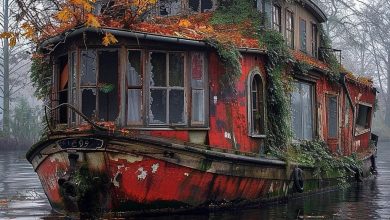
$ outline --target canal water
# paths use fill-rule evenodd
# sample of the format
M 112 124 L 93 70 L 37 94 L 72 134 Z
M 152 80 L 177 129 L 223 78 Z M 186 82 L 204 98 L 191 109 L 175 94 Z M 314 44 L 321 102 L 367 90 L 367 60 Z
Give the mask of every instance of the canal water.
M 379 173 L 378 176 L 359 185 L 347 189 L 325 193 L 304 198 L 291 200 L 285 204 L 276 204 L 265 207 L 253 209 L 246 209 L 195 215 L 167 216 L 148 218 L 153 220 L 172 219 L 182 220 L 203 219 L 213 219 L 230 220 L 241 219 L 245 220 L 250 219 L 355 219 L 390 219 L 390 142 L 379 143 L 377 164 Z M 19 151 L 7 151 L 0 154 L 0 219 L 56 219 L 64 217 L 53 214 L 42 189 L 38 178 L 31 166 L 25 159 L 25 152 Z

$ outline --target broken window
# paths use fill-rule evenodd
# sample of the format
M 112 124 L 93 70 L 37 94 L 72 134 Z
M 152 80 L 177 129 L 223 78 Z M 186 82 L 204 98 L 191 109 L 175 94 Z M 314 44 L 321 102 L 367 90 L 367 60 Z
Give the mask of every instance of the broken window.
M 263 94 L 264 88 L 263 81 L 258 71 L 256 71 L 250 75 L 249 86 L 249 101 L 248 105 L 249 107 L 250 135 L 263 135 L 265 132 L 265 115 L 264 96 L 264 92 Z
M 98 87 L 99 91 L 98 96 L 98 112 L 100 120 L 109 121 L 115 121 L 118 115 L 119 111 L 119 102 L 118 73 L 118 51 L 103 50 L 98 52 L 98 58 L 99 62 L 98 67 L 99 74 L 98 81 Z
M 81 105 L 81 109 L 83 114 L 92 119 L 97 119 L 96 110 L 96 99 L 97 95 L 96 91 L 97 71 L 97 54 L 96 50 L 85 50 L 81 52 L 80 80 L 81 82 L 80 86 L 81 90 L 81 96 L 82 100 Z
M 205 93 L 204 89 L 205 79 L 205 58 L 203 53 L 199 52 L 193 52 L 191 55 L 191 75 L 192 97 L 192 104 L 191 108 L 192 116 L 192 124 L 205 124 Z
M 182 0 L 160 0 L 158 3 L 158 5 L 159 15 L 164 16 L 171 16 L 180 14 L 180 13 L 182 9 Z
M 356 124 L 356 129 L 358 132 L 362 131 L 366 129 L 369 129 L 371 125 L 371 121 L 372 107 L 362 104 L 358 104 L 357 109 L 358 115 L 357 113 Z
M 58 81 L 58 105 L 65 104 L 63 103 L 68 103 L 68 97 L 69 77 L 69 73 L 68 58 L 67 56 L 63 56 L 58 59 L 57 64 L 58 69 L 57 70 L 59 77 L 57 77 Z M 59 108 L 58 117 L 59 123 L 64 124 L 68 122 L 68 112 L 67 107 L 64 106 Z
M 127 76 L 127 120 L 128 124 L 140 124 L 142 119 L 142 52 L 139 50 L 129 50 L 128 53 Z
M 206 12 L 211 10 L 215 7 L 216 1 L 214 0 L 189 0 L 189 7 L 192 11 L 197 12 Z
M 150 95 L 149 100 L 150 104 L 149 111 L 149 122 L 152 124 L 185 124 L 184 91 L 184 53 L 178 52 L 172 52 L 168 53 L 160 52 L 151 52 L 149 57 L 150 61 Z
M 338 128 L 338 107 L 337 96 L 329 95 L 327 97 L 327 110 L 328 138 L 337 138 Z
M 314 131 L 313 120 L 313 95 L 314 97 L 313 89 L 313 85 L 308 83 L 300 82 L 294 82 L 294 89 L 291 95 L 292 127 L 293 132 L 294 136 L 294 139 L 299 140 L 312 140 Z

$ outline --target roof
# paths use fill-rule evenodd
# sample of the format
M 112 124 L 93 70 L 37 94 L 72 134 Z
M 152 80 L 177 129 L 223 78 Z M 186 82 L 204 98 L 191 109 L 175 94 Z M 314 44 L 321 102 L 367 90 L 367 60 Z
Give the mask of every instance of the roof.
M 305 7 L 317 18 L 320 23 L 326 22 L 327 21 L 327 17 L 320 7 L 311 0 L 303 0 L 304 6 Z
M 177 43 L 185 45 L 205 47 L 209 47 L 206 41 L 208 39 L 216 39 L 222 42 L 231 42 L 238 48 L 240 52 L 253 53 L 258 53 L 262 54 L 266 53 L 266 48 L 260 46 L 260 42 L 256 39 L 248 35 L 255 36 L 255 32 L 244 35 L 242 30 L 251 30 L 250 24 L 239 25 L 235 24 L 219 25 L 211 25 L 209 21 L 212 17 L 212 13 L 200 13 L 195 15 L 184 16 L 159 17 L 146 21 L 131 25 L 130 29 L 125 29 L 119 24 L 114 25 L 110 24 L 110 27 L 104 27 L 99 29 L 88 27 L 83 27 L 75 28 L 58 36 L 48 39 L 41 44 L 41 49 L 51 44 L 63 41 L 63 39 L 79 35 L 85 32 L 94 32 L 98 34 L 104 32 L 108 32 L 118 37 L 127 37 L 171 43 Z M 298 61 L 302 61 L 308 63 L 315 69 L 325 72 L 330 70 L 328 64 L 321 61 L 300 51 L 291 50 L 293 57 Z M 348 78 L 361 84 L 372 85 L 372 83 L 369 79 L 353 77 L 353 74 L 347 74 Z

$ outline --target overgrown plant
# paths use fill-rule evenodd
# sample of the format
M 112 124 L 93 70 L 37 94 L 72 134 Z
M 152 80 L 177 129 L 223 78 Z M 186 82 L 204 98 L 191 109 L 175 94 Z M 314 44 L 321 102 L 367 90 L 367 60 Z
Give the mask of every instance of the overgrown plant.
M 266 47 L 267 49 L 268 60 L 267 67 L 267 80 L 268 90 L 267 105 L 268 121 L 267 138 L 266 142 L 269 149 L 276 149 L 285 148 L 288 144 L 292 136 L 290 121 L 291 119 L 289 95 L 288 95 L 291 88 L 291 79 L 284 73 L 292 59 L 291 55 L 282 35 L 278 32 L 274 31 L 266 31 L 259 34 L 260 47 Z
M 47 57 L 42 54 L 36 54 L 32 56 L 31 72 L 31 76 L 30 74 L 31 81 L 35 89 L 35 96 L 39 99 L 43 100 L 45 99 L 50 95 L 52 79 L 52 66 L 50 61 Z
M 320 39 L 320 43 L 319 58 L 321 60 L 328 64 L 330 70 L 327 74 L 329 79 L 334 82 L 338 82 L 340 74 L 341 66 L 337 58 L 333 52 L 332 48 L 332 44 L 330 39 L 327 33 L 326 33 L 322 24 L 321 23 L 318 27 Z
M 210 38 L 205 41 L 209 42 L 207 43 L 216 49 L 219 56 L 224 64 L 225 72 L 223 76 L 220 80 L 221 88 L 231 88 L 231 89 L 235 88 L 235 84 L 237 80 L 241 75 L 241 65 L 240 60 L 242 56 L 241 55 L 237 48 L 236 48 L 232 42 L 223 43 L 215 39 Z
M 362 163 L 357 157 L 355 153 L 350 156 L 336 156 L 332 154 L 325 142 L 318 140 L 313 141 L 303 141 L 298 144 L 294 144 L 283 150 L 271 151 L 270 154 L 284 160 L 288 163 L 298 163 L 301 165 L 313 167 L 315 168 L 314 175 L 317 178 L 338 178 L 341 185 L 345 184 L 346 179 L 348 172 L 351 174 L 356 171 L 361 172 L 362 170 Z

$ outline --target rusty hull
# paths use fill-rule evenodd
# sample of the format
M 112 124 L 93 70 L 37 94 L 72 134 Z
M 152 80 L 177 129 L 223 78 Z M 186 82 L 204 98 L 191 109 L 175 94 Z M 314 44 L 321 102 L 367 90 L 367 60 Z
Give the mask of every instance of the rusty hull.
M 248 204 L 259 203 L 272 199 L 284 199 L 297 194 L 293 185 L 292 172 L 294 165 L 288 165 L 281 161 L 243 156 L 212 151 L 179 144 L 169 144 L 161 139 L 144 139 L 140 140 L 89 136 L 82 135 L 83 138 L 101 138 L 105 140 L 104 146 L 96 149 L 78 148 L 63 149 L 56 143 L 63 138 L 54 138 L 42 144 L 29 153 L 28 157 L 39 177 L 45 192 L 54 210 L 64 214 L 85 212 L 102 213 L 129 213 L 142 211 L 205 208 L 209 208 L 216 204 Z M 321 180 L 312 177 L 313 168 L 301 167 L 304 171 L 305 183 L 305 192 L 314 192 L 327 189 L 337 184 L 337 179 Z

